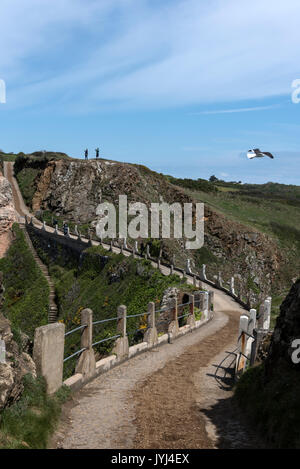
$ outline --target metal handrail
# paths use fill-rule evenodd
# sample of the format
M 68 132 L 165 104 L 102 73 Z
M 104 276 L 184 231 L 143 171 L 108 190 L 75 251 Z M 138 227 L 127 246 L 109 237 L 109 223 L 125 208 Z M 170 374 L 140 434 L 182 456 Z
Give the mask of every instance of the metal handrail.
M 111 321 L 120 319 L 118 317 L 114 317 L 114 318 L 105 319 L 103 320 L 95 321 L 91 324 L 94 325 L 96 325 L 102 323 L 108 322 Z
M 185 314 L 177 317 L 177 319 L 178 319 L 189 316 L 190 314 L 191 313 L 187 313 Z
M 130 318 L 137 317 L 151 314 L 148 312 L 144 312 L 146 313 L 141 313 L 133 315 L 128 315 L 125 317 Z
M 65 336 L 67 336 L 79 330 L 87 327 L 87 325 L 82 325 L 78 327 L 73 329 L 72 330 L 67 332 L 66 334 L 65 332 Z
M 190 302 L 186 303 L 177 305 L 177 307 L 181 307 L 186 306 L 192 303 Z
M 63 362 L 65 362 L 70 359 L 81 353 L 85 350 L 87 349 L 85 348 L 84 348 L 80 350 L 71 355 L 63 360 Z
M 107 341 L 112 340 L 121 336 L 119 335 L 121 334 L 114 336 L 104 339 L 103 339 L 92 344 L 92 347 L 99 344 Z

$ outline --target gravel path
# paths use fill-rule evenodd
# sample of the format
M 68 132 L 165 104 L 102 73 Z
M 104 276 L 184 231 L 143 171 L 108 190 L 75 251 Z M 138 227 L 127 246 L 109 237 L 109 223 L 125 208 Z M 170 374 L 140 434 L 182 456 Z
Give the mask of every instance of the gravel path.
M 61 423 L 51 443 L 50 448 L 110 448 L 114 449 L 137 448 L 216 448 L 220 447 L 239 448 L 259 447 L 258 443 L 239 414 L 232 401 L 231 383 L 228 379 L 229 374 L 223 379 L 224 372 L 222 368 L 217 372 L 218 380 L 215 376 L 216 366 L 236 345 L 238 319 L 243 310 L 228 297 L 219 296 L 215 302 L 216 308 L 213 320 L 195 332 L 182 337 L 172 343 L 137 356 L 94 380 L 73 396 L 72 402 L 65 407 Z M 222 364 L 228 366 L 232 359 Z

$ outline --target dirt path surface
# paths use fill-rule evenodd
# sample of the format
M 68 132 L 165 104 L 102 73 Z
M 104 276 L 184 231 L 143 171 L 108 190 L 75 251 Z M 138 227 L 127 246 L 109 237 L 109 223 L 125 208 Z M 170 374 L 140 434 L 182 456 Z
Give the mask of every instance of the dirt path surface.
M 228 372 L 224 380 L 224 368 L 217 370 L 219 378 L 215 377 L 216 366 L 227 356 L 226 350 L 233 350 L 236 343 L 238 319 L 242 309 L 229 298 L 218 297 L 213 321 L 196 331 L 168 344 L 138 356 L 100 376 L 74 395 L 73 401 L 65 407 L 62 422 L 51 443 L 50 448 L 125 448 L 150 448 L 155 449 L 166 448 L 240 448 L 259 447 L 259 443 L 243 421 L 231 400 L 232 390 Z M 226 368 L 232 361 L 231 357 L 222 364 Z

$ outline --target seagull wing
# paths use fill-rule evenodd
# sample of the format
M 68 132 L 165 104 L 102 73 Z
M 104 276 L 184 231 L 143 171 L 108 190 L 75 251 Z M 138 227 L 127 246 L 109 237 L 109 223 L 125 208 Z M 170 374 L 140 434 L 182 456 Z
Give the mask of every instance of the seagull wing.
M 263 152 L 263 154 L 271 158 L 272 159 L 274 159 L 274 156 L 269 152 Z

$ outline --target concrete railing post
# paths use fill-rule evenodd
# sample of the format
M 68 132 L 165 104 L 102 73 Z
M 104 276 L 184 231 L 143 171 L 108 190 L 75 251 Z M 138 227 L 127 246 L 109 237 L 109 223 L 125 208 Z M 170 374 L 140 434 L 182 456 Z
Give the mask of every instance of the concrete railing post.
M 204 281 L 207 280 L 206 273 L 206 266 L 207 265 L 203 264 L 200 271 L 200 279 Z
M 128 357 L 129 353 L 129 346 L 127 334 L 127 310 L 126 306 L 122 305 L 118 307 L 117 316 L 118 317 L 117 324 L 117 334 L 121 335 L 116 341 L 112 353 L 116 355 L 118 359 L 122 360 Z
M 93 313 L 91 309 L 84 309 L 81 313 L 81 326 L 86 326 L 82 329 L 81 336 L 81 349 L 85 349 L 81 354 L 76 367 L 76 373 L 80 373 L 83 375 L 83 379 L 89 378 L 95 374 L 96 365 L 94 353 L 92 346 L 93 322 Z
M 174 273 L 174 266 L 175 265 L 171 264 L 170 269 L 170 275 L 173 275 Z
M 221 272 L 218 272 L 217 281 L 218 286 L 223 287 L 223 281 Z
M 249 356 L 250 356 L 252 347 L 252 345 L 254 338 L 249 337 L 254 335 L 253 334 L 256 324 L 256 309 L 251 309 L 249 314 L 248 331 L 247 331 L 249 335 L 247 339 L 246 351 L 246 355 Z
M 54 232 L 57 236 L 58 234 L 58 226 L 59 225 L 55 224 L 55 228 Z
M 267 297 L 267 298 L 265 301 L 265 308 L 263 325 L 263 329 L 269 331 L 270 327 L 271 311 L 271 303 L 272 299 L 271 297 Z
M 64 344 L 65 325 L 60 323 L 56 323 L 38 327 L 35 331 L 34 342 L 33 357 L 37 370 L 37 374 L 44 377 L 47 385 L 47 391 L 50 395 L 54 393 L 62 386 L 63 372 Z
M 208 301 L 208 305 L 209 317 L 211 314 L 212 309 L 213 311 L 214 301 L 214 292 L 211 290 L 209 290 L 208 295 L 209 299 Z
M 171 338 L 175 337 L 178 333 L 179 329 L 178 317 L 178 313 L 177 298 L 171 298 L 169 301 L 169 306 L 171 313 L 171 321 L 168 328 L 168 332 L 171 336 Z M 169 339 L 170 341 L 170 337 L 169 335 Z
M 240 374 L 244 372 L 246 366 L 247 360 L 246 349 L 248 336 L 244 333 L 248 332 L 248 328 L 249 318 L 247 315 L 241 315 L 240 318 L 238 337 L 237 357 L 236 364 L 236 374 Z
M 47 222 L 43 221 L 42 230 L 45 231 L 46 231 L 46 223 Z
M 193 294 L 190 294 L 189 297 L 189 315 L 187 318 L 187 324 L 191 327 L 195 327 L 195 316 L 194 309 L 195 299 Z
M 148 302 L 148 314 L 147 318 L 148 326 L 144 336 L 144 341 L 146 341 L 150 347 L 156 345 L 158 342 L 158 336 L 156 327 L 155 322 L 155 304 L 154 302 L 150 302 L 149 304 Z
M 147 258 L 150 258 L 150 248 L 148 244 L 147 244 L 146 248 L 146 252 Z
M 230 291 L 234 296 L 235 294 L 234 279 L 234 277 L 231 277 L 230 282 Z
M 197 277 L 194 273 L 193 278 L 193 286 L 196 287 L 197 287 Z
M 204 292 L 203 310 L 204 318 L 206 321 L 209 317 L 210 312 L 209 303 L 209 294 L 208 292 Z

